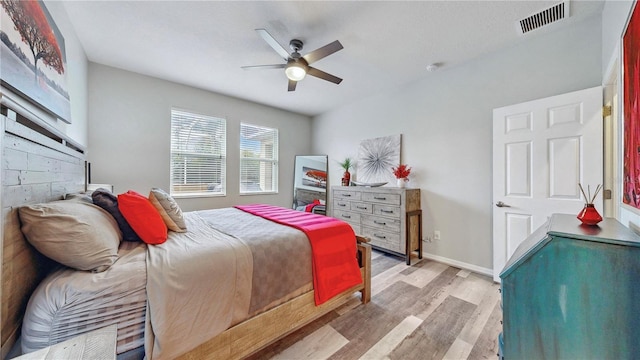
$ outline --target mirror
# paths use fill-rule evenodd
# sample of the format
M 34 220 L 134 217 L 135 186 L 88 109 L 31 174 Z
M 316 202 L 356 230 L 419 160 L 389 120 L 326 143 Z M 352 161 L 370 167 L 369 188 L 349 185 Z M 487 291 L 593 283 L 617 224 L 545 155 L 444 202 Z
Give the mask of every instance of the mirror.
M 328 157 L 325 155 L 295 155 L 294 172 L 294 183 L 293 208 L 297 210 L 326 215 L 327 185 L 328 174 L 327 161 Z

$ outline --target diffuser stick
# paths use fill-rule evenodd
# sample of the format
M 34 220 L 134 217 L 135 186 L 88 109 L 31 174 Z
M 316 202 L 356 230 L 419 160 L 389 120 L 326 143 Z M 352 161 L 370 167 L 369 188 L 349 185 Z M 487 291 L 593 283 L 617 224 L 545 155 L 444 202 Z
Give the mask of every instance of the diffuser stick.
M 584 190 L 581 184 L 579 182 L 579 187 L 584 197 L 586 202 L 590 201 L 589 200 L 589 199 L 584 191 Z

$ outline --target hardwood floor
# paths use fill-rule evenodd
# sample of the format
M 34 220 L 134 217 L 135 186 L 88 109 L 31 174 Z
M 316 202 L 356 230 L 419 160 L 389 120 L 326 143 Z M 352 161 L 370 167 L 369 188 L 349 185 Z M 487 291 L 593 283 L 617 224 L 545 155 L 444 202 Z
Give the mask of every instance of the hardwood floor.
M 489 277 L 462 270 L 430 260 L 413 258 L 411 266 L 407 266 L 402 259 L 374 251 L 372 263 L 372 302 L 362 306 L 356 296 L 347 304 L 254 355 L 249 359 L 315 359 L 497 359 L 497 335 L 502 330 L 499 286 Z

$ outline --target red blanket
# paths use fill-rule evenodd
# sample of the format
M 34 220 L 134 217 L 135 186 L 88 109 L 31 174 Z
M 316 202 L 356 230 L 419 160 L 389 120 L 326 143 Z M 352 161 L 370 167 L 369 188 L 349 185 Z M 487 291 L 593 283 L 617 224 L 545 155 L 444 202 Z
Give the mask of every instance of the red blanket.
M 356 257 L 356 246 L 355 235 L 350 225 L 340 220 L 326 216 L 308 213 L 269 205 L 256 204 L 254 205 L 236 206 L 236 208 L 278 223 L 296 228 L 304 232 L 309 239 L 312 250 L 312 256 L 313 278 L 315 294 L 315 304 L 320 305 L 340 293 L 363 282 Z

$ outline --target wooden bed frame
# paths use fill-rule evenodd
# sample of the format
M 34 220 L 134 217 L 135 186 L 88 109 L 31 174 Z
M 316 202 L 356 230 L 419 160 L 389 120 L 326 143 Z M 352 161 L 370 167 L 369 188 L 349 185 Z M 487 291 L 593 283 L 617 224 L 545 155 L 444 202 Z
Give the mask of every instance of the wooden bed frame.
M 314 299 L 314 291 L 310 291 L 287 302 L 236 325 L 204 343 L 178 358 L 180 359 L 241 359 L 250 355 L 310 323 L 325 314 L 341 306 L 351 299 L 356 291 L 361 292 L 361 303 L 369 303 L 371 295 L 371 248 L 366 239 L 358 237 L 358 248 L 361 258 L 361 271 L 363 278 L 363 284 L 354 287 L 338 295 L 319 306 L 315 306 Z
M 40 254 L 23 238 L 17 212 L 18 206 L 26 204 L 44 202 L 61 199 L 64 194 L 83 191 L 85 179 L 85 157 L 83 148 L 67 139 L 45 123 L 34 121 L 20 116 L 5 107 L 6 98 L 1 95 L 3 105 L 0 109 L 0 147 L 2 151 L 2 164 L 0 171 L 2 186 L 0 197 L 2 212 L 2 246 L 0 251 L 2 262 L 0 273 L 2 284 L 0 288 L 0 350 L 2 358 L 6 357 L 19 336 L 23 314 L 30 296 L 37 285 L 53 266 L 53 262 Z
M 20 230 L 17 208 L 21 205 L 51 201 L 61 199 L 64 194 L 82 191 L 86 188 L 84 150 L 55 130 L 36 120 L 24 118 L 3 106 L 0 117 L 0 147 L 3 151 L 0 175 L 3 180 L 0 199 L 3 226 L 0 235 L 3 242 L 0 251 L 2 262 L 0 273 L 2 284 L 0 291 L 1 308 L 0 317 L 0 357 L 4 359 L 19 337 L 23 314 L 30 296 L 37 285 L 51 269 L 54 263 L 37 252 L 24 238 Z M 358 248 L 363 284 L 354 287 L 338 295 L 320 306 L 315 307 L 313 290 L 234 326 L 182 356 L 189 359 L 217 358 L 234 359 L 248 356 L 344 304 L 353 298 L 355 292 L 361 292 L 361 303 L 369 302 L 371 294 L 371 248 L 363 238 L 358 238 Z

